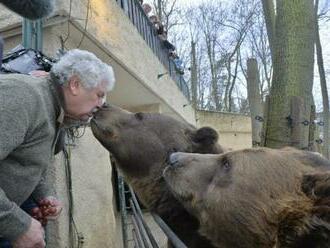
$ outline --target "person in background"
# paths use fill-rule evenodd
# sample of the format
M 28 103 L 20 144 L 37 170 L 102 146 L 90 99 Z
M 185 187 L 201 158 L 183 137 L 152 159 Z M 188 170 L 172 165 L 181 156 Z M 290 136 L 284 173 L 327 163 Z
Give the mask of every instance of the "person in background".
M 154 26 L 156 30 L 157 35 L 159 35 L 163 34 L 164 30 L 164 26 L 162 24 L 159 20 L 159 18 L 155 15 L 151 15 L 149 18 L 149 19 Z
M 54 64 L 49 74 L 35 76 L 19 74 L 0 74 L 0 81 L 0 211 L 0 235 L 2 242 L 6 242 L 16 248 L 37 247 L 45 247 L 44 232 L 42 225 L 38 220 L 56 219 L 60 214 L 62 207 L 61 201 L 57 200 L 52 189 L 45 179 L 47 172 L 53 161 L 55 148 L 57 143 L 60 131 L 66 124 L 67 120 L 82 121 L 86 123 L 92 117 L 94 112 L 104 104 L 107 92 L 113 88 L 115 80 L 112 67 L 104 63 L 93 54 L 87 51 L 73 49 L 62 56 L 58 62 Z M 39 205 L 44 211 L 29 215 L 21 207 L 31 200 Z
M 173 62 L 175 66 L 176 71 L 180 74 L 183 75 L 184 73 L 184 69 L 183 62 L 180 58 L 176 53 L 175 51 L 170 51 L 169 53 L 169 57 Z
M 151 14 L 152 8 L 148 3 L 146 3 L 142 4 L 142 6 L 143 10 L 147 17 L 148 15 L 149 17 L 150 12 Z

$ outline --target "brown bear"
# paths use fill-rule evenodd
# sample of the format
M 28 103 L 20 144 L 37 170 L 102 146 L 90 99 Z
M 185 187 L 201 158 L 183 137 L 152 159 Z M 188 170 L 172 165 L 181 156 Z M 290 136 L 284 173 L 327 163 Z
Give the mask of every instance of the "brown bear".
M 167 164 L 169 155 L 176 151 L 204 153 L 220 153 L 224 151 L 218 143 L 218 134 L 214 129 L 207 127 L 198 129 L 188 124 L 179 121 L 165 115 L 153 113 L 132 113 L 115 106 L 108 105 L 99 110 L 95 115 L 91 122 L 92 131 L 95 136 L 105 148 L 109 150 L 115 159 L 117 165 L 124 176 L 126 181 L 131 185 L 141 201 L 146 207 L 160 216 L 189 248 L 214 247 L 203 237 L 198 234 L 199 224 L 197 219 L 187 212 L 182 205 L 173 196 L 162 177 L 162 173 Z
M 200 225 L 200 233 L 210 239 L 215 246 L 220 248 L 301 248 L 330 247 L 330 162 L 316 153 L 302 151 L 291 148 L 284 148 L 279 150 L 264 148 L 248 149 L 229 152 L 218 155 L 182 153 L 181 152 L 170 154 L 170 164 L 164 171 L 164 178 L 177 199 L 185 206 L 187 210 L 199 219 Z

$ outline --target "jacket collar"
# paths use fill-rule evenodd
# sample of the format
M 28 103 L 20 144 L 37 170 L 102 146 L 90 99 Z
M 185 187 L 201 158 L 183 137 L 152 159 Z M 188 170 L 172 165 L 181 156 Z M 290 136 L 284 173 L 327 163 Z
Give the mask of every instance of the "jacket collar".
M 50 89 L 53 99 L 55 107 L 56 115 L 56 120 L 59 125 L 62 126 L 64 121 L 65 113 L 64 108 L 65 110 L 65 103 L 63 91 L 61 85 L 50 77 L 48 79 L 48 84 L 49 82 Z

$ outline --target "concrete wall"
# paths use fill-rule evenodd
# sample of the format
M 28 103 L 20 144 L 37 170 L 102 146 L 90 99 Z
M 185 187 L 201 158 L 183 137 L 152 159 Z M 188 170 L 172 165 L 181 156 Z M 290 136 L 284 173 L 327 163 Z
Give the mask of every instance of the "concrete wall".
M 87 13 L 87 3 L 90 2 L 89 9 L 89 19 L 87 27 L 87 32 L 93 36 L 107 49 L 111 52 L 112 56 L 123 63 L 129 69 L 131 73 L 139 79 L 145 87 L 149 88 L 159 96 L 163 100 L 167 102 L 174 112 L 177 112 L 185 118 L 189 123 L 195 123 L 194 112 L 190 106 L 183 108 L 187 101 L 182 95 L 175 83 L 167 75 L 156 81 L 157 75 L 166 71 L 166 70 L 160 62 L 154 55 L 152 51 L 142 38 L 135 27 L 115 1 L 95 0 L 97 1 L 77 0 L 72 0 L 73 8 L 71 14 L 74 20 L 83 27 L 85 26 L 85 21 Z M 69 11 L 69 0 L 60 0 L 61 4 L 60 9 Z
M 65 171 L 67 166 L 63 154 L 59 154 L 56 158 L 55 163 L 50 175 L 50 180 L 54 186 L 57 196 L 61 199 L 64 204 L 64 208 L 58 221 L 49 224 L 47 229 L 48 239 L 47 247 L 54 248 L 69 247 L 69 228 L 70 222 L 74 221 L 80 236 L 83 237 L 83 247 L 120 247 L 119 239 L 116 234 L 117 226 L 114 210 L 114 199 L 111 178 L 112 169 L 110 163 L 109 153 L 93 138 L 90 128 L 84 129 L 78 131 L 85 134 L 80 138 L 75 140 L 68 148 L 70 159 L 70 165 L 72 177 L 73 213 L 71 220 L 69 215 L 68 188 L 68 178 Z
M 252 146 L 251 125 L 251 120 L 249 116 L 237 114 L 227 113 L 222 112 L 202 111 L 196 111 L 197 127 L 208 126 L 212 127 L 218 131 L 219 135 L 219 143 L 227 148 L 238 149 L 247 148 Z

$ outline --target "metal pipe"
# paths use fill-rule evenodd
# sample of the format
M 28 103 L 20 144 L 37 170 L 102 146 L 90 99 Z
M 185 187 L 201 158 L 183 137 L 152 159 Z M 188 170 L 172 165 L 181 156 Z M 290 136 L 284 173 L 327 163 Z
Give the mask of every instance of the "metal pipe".
M 130 192 L 131 190 L 132 199 L 136 207 L 138 212 L 141 217 L 141 220 L 146 231 L 151 243 L 153 247 L 158 248 L 160 248 L 159 247 L 155 239 L 152 234 L 151 230 L 150 229 L 147 225 L 142 217 L 143 215 L 138 203 L 136 196 L 131 186 L 129 186 Z
M 133 216 L 137 219 L 135 219 L 137 223 L 137 225 L 139 232 L 141 235 L 143 242 L 144 246 L 147 248 L 149 248 L 149 245 L 147 240 L 143 232 L 144 228 L 142 221 L 142 220 L 141 216 L 139 216 L 136 209 L 137 207 L 138 206 L 134 205 L 132 199 L 130 199 L 130 202 L 131 208 L 133 211 L 134 216 L 133 214 Z
M 143 248 L 145 247 L 142 241 L 141 233 L 139 231 L 137 222 L 134 216 L 132 219 L 133 225 L 134 227 L 132 231 L 133 239 L 135 244 L 138 244 L 138 248 Z
M 176 235 L 168 226 L 159 216 L 153 213 L 151 213 L 153 217 L 156 222 L 164 232 L 172 244 L 175 248 L 187 248 L 187 247 Z
M 120 203 L 120 207 L 122 226 L 123 246 L 124 248 L 128 248 L 128 245 L 127 236 L 128 238 L 126 226 L 127 225 L 126 221 L 127 219 L 126 204 L 124 188 L 124 184 L 123 179 L 122 177 L 118 175 L 118 183 L 119 191 Z

